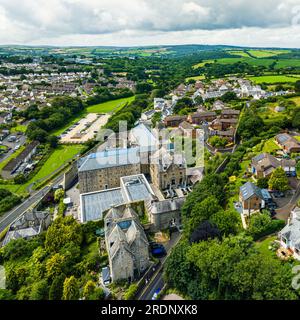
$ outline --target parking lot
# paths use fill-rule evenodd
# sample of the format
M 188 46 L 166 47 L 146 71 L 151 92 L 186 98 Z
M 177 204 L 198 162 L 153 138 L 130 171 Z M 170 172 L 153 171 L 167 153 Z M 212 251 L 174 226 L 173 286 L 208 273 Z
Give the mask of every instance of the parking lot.
M 105 115 L 101 115 L 94 113 L 90 113 L 85 117 L 65 131 L 60 137 L 60 142 L 68 144 L 71 143 L 77 143 L 79 144 L 84 143 L 93 138 L 98 133 L 99 129 L 105 125 L 109 119 L 110 115 L 106 114 Z
M 6 137 L 3 141 L 0 141 L 0 144 L 7 147 L 8 148 L 7 151 L 0 156 L 0 161 L 4 161 L 6 159 L 16 151 L 22 146 L 25 144 L 26 140 L 26 136 L 22 134 L 10 134 L 10 135 Z

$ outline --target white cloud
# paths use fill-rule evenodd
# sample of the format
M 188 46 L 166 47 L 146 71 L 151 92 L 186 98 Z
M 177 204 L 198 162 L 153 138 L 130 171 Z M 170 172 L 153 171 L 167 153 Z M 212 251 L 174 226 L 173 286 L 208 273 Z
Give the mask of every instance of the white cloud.
M 129 45 L 173 43 L 206 43 L 263 45 L 296 47 L 300 47 L 299 29 L 300 19 L 300 0 L 251 0 L 231 0 L 227 1 L 211 0 L 79 0 L 0 0 L 0 44 L 15 43 L 77 45 L 85 44 L 98 45 Z

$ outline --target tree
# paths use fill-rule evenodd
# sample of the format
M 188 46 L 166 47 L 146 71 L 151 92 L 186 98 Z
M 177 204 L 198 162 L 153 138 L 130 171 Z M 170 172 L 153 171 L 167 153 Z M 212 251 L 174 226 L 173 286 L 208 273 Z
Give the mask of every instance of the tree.
M 201 202 L 194 204 L 194 206 L 191 212 L 191 215 L 187 221 L 185 221 L 185 228 L 189 235 L 190 234 L 198 227 L 199 227 L 202 222 L 209 220 L 215 213 L 220 211 L 224 209 L 219 205 L 218 201 L 214 196 L 210 196 Z
M 89 300 L 89 298 L 94 292 L 96 288 L 96 285 L 93 281 L 89 280 L 85 285 L 83 289 L 83 297 L 87 300 Z
M 52 279 L 55 277 L 59 276 L 63 271 L 64 270 L 65 258 L 64 256 L 58 253 L 55 254 L 47 260 L 46 265 L 46 273 L 48 278 Z
M 63 189 L 59 189 L 55 191 L 54 195 L 54 199 L 57 203 L 64 197 L 65 193 Z
M 3 300 L 15 300 L 15 297 L 11 291 L 6 289 L 0 289 L 0 301 Z
M 295 90 L 296 92 L 300 92 L 300 80 L 299 80 L 295 82 Z
M 75 277 L 73 276 L 70 277 L 65 279 L 63 286 L 63 300 L 78 300 L 79 298 L 79 288 L 78 283 Z
M 213 136 L 209 139 L 209 143 L 214 147 L 219 148 L 223 148 L 228 144 L 228 140 L 225 138 L 224 138 L 217 136 Z
M 257 181 L 257 186 L 262 189 L 267 189 L 268 187 L 268 185 L 269 179 L 266 177 L 262 178 L 259 178 Z
M 204 221 L 199 227 L 194 230 L 190 237 L 190 242 L 192 243 L 196 243 L 200 241 L 207 241 L 208 239 L 221 238 L 221 234 L 217 227 L 213 226 L 209 221 Z
M 89 280 L 84 287 L 83 291 L 83 295 L 86 300 L 103 300 L 105 296 L 105 294 L 103 289 L 99 287 L 97 289 L 95 282 Z
M 225 210 L 221 210 L 213 214 L 210 220 L 218 229 L 221 233 L 223 235 L 227 236 L 231 234 L 236 234 L 238 231 L 240 222 L 240 218 L 238 214 L 235 210 L 231 210 L 223 211 Z
M 52 300 L 60 300 L 62 299 L 63 291 L 63 287 L 65 278 L 66 278 L 64 274 L 60 274 L 60 275 L 54 278 L 52 283 L 50 287 L 49 294 L 49 299 Z
M 234 92 L 228 91 L 230 92 L 227 92 L 219 99 L 224 102 L 229 102 L 233 100 L 237 100 L 237 96 L 235 92 Z
M 259 213 L 251 215 L 250 220 L 249 227 L 247 231 L 254 239 L 255 240 L 259 239 L 266 235 L 271 234 L 280 230 L 284 227 L 285 223 L 281 220 L 272 220 L 272 219 L 269 212 L 265 210 L 261 213 Z
M 283 192 L 288 190 L 289 188 L 289 182 L 284 170 L 282 169 L 284 168 L 278 167 L 280 168 L 276 168 L 272 173 L 268 183 L 269 187 L 271 190 L 275 190 Z
M 49 295 L 49 289 L 48 285 L 47 280 L 44 279 L 37 282 L 33 283 L 31 290 L 30 297 L 31 300 L 47 300 Z
M 58 144 L 58 137 L 52 135 L 47 138 L 47 142 L 48 142 L 51 148 L 56 148 Z
M 80 245 L 82 241 L 82 235 L 81 228 L 79 224 L 73 217 L 69 216 L 70 217 L 60 217 L 55 220 L 48 229 L 46 234 L 45 247 L 49 252 L 57 252 L 68 243 L 72 242 L 77 245 Z
M 22 184 L 26 182 L 26 176 L 25 178 L 24 174 L 20 174 L 22 173 L 18 174 L 18 175 L 14 177 L 14 183 L 17 184 Z

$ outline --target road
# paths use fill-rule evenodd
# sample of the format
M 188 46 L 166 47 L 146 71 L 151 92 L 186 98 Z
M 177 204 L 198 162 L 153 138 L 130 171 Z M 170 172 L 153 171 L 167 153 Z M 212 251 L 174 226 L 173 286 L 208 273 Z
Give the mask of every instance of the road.
M 172 233 L 170 242 L 165 246 L 167 252 L 167 256 L 161 259 L 161 264 L 156 272 L 150 280 L 148 284 L 141 294 L 137 299 L 140 300 L 150 300 L 157 289 L 161 289 L 164 287 L 163 274 L 163 270 L 164 264 L 169 256 L 173 247 L 175 247 L 181 238 L 181 234 L 179 232 L 173 233 Z
M 47 192 L 51 189 L 52 185 L 54 185 L 59 183 L 63 178 L 63 174 L 61 174 L 61 175 L 54 179 L 51 185 L 48 185 L 32 194 L 32 195 L 17 207 L 6 213 L 0 218 L 0 232 L 1 232 L 13 222 L 22 214 L 27 210 L 34 204 L 42 199 Z
M 288 204 L 283 207 L 276 210 L 276 218 L 279 219 L 287 221 L 289 217 L 291 212 L 294 208 L 298 201 L 300 197 L 300 183 L 299 183 L 296 189 L 294 194 Z

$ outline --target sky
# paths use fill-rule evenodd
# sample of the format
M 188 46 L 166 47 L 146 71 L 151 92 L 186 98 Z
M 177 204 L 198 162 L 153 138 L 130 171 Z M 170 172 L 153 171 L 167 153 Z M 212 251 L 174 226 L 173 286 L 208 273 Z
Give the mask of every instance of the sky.
M 100 46 L 130 46 L 184 44 L 218 44 L 244 46 L 271 47 L 285 47 L 300 48 L 300 0 L 132 0 L 0 0 L 0 44 L 79 46 L 91 45 Z

